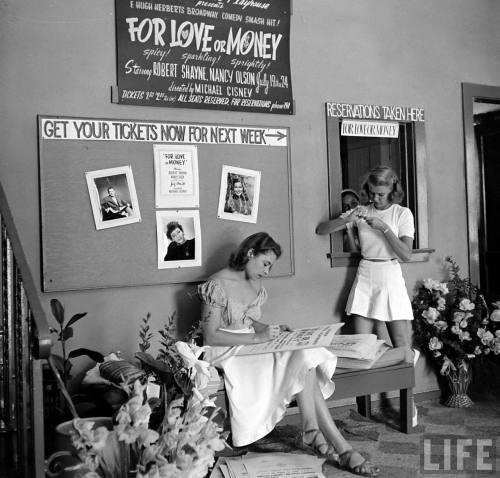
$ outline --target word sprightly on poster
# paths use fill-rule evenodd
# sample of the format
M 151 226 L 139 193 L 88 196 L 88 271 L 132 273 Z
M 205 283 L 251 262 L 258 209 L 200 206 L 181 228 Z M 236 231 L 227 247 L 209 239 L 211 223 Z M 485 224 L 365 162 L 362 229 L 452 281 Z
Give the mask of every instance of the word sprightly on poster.
M 293 114 L 289 51 L 290 21 L 290 0 L 231 0 L 204 2 L 196 0 L 116 0 L 117 76 L 118 85 L 116 102 L 123 104 L 191 108 L 215 109 L 282 114 Z

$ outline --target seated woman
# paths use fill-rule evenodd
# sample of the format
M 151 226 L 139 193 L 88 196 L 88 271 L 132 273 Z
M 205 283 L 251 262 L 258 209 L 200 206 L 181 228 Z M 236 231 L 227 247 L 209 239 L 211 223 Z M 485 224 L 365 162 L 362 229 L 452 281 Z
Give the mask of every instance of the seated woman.
M 212 275 L 206 283 L 200 285 L 198 291 L 204 305 L 202 311 L 204 342 L 210 346 L 205 353 L 204 359 L 223 370 L 230 411 L 231 427 L 233 444 L 238 447 L 249 444 L 267 435 L 284 416 L 287 405 L 296 398 L 301 414 L 303 444 L 340 467 L 362 476 L 377 476 L 380 470 L 363 458 L 343 437 L 333 421 L 325 401 L 333 392 L 335 386 L 331 379 L 336 366 L 337 357 L 325 348 L 317 348 L 243 356 L 235 356 L 235 346 L 265 342 L 273 339 L 280 330 L 291 330 L 287 325 L 273 327 L 261 322 L 261 307 L 267 299 L 267 294 L 261 283 L 281 254 L 281 247 L 266 233 L 260 232 L 246 238 L 235 253 L 231 255 L 228 266 Z

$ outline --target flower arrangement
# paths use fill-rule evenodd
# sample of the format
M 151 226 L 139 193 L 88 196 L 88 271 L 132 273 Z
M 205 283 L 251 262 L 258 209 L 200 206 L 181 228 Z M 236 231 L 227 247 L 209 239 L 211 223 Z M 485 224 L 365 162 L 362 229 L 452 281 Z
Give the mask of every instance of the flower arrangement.
M 149 313 L 143 321 L 140 332 L 140 359 L 146 370 L 146 376 L 130 385 L 122 384 L 129 397 L 114 416 L 111 429 L 104 427 L 95 427 L 92 421 L 73 419 L 72 442 L 77 452 L 79 463 L 67 469 L 75 470 L 77 477 L 90 478 L 203 478 L 215 460 L 215 452 L 225 449 L 227 434 L 219 422 L 220 409 L 216 407 L 210 396 L 210 390 L 207 386 L 213 373 L 213 368 L 199 357 L 204 349 L 192 342 L 174 341 L 173 315 L 161 333 L 162 348 L 156 359 L 147 353 L 152 335 L 149 331 Z M 157 394 L 158 384 L 161 384 L 162 394 Z
M 445 261 L 447 266 L 449 279 L 444 283 L 430 278 L 421 281 L 412 302 L 414 317 L 414 343 L 423 351 L 428 351 L 439 366 L 441 375 L 455 375 L 462 370 L 467 371 L 471 360 L 500 354 L 500 303 L 492 304 L 495 309 L 491 314 L 484 298 L 477 287 L 467 278 L 461 278 L 459 271 L 459 267 L 451 257 L 447 257 Z

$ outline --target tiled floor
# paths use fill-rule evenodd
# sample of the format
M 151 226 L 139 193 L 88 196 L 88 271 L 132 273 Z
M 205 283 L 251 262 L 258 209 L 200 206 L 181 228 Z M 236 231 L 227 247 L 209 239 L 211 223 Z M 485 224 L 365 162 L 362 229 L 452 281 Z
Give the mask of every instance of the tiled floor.
M 492 395 L 486 396 L 475 397 L 474 405 L 470 408 L 448 408 L 440 404 L 437 400 L 418 403 L 419 417 L 419 424 L 411 434 L 404 434 L 398 431 L 397 422 L 398 414 L 397 410 L 386 410 L 374 413 L 373 420 L 368 420 L 351 410 L 337 414 L 333 411 L 336 423 L 353 446 L 381 468 L 381 477 L 393 478 L 414 477 L 436 478 L 453 477 L 463 478 L 495 476 L 500 478 L 500 399 Z M 300 431 L 299 427 L 293 423 L 279 426 L 268 436 L 248 448 L 235 450 L 231 453 L 242 453 L 246 451 L 287 451 L 291 453 L 301 452 L 295 444 Z M 327 478 L 345 478 L 355 476 L 326 463 L 322 469 Z

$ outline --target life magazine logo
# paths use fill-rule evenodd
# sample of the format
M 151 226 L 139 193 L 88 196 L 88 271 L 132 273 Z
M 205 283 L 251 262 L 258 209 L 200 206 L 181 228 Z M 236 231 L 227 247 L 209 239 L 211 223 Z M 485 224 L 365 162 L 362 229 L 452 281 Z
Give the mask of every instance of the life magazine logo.
M 486 476 L 500 476 L 500 437 L 467 438 L 467 436 L 435 435 L 426 434 L 422 437 L 420 445 L 420 469 L 423 474 L 447 474 L 451 476 L 468 476 L 472 471 L 475 475 L 480 473 Z

